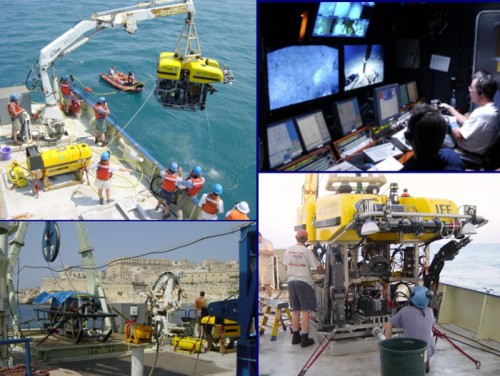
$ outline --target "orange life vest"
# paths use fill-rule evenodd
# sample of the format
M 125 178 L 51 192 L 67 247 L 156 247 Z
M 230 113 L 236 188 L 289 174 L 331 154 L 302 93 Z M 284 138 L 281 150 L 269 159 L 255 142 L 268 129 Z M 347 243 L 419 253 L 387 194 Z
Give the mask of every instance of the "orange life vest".
M 96 177 L 100 180 L 106 181 L 110 179 L 112 175 L 112 174 L 109 170 L 110 168 L 109 161 L 105 161 L 107 162 L 99 162 L 97 169 Z
M 218 204 L 220 201 L 220 197 L 212 193 L 209 193 L 206 198 L 206 202 L 203 204 L 201 209 L 205 212 L 212 215 L 216 214 L 218 211 Z
M 105 110 L 105 108 L 102 104 L 96 103 L 95 107 L 94 105 L 94 110 L 95 118 L 98 120 L 104 119 L 107 117 L 107 113 L 99 114 L 99 111 L 97 110 L 101 109 Z
M 187 190 L 187 194 L 191 197 L 195 197 L 200 191 L 203 188 L 205 180 L 203 177 L 197 177 L 199 178 L 192 177 L 192 178 L 188 179 L 192 181 L 193 187 Z
M 17 102 L 13 102 L 13 101 L 9 103 L 7 107 L 8 107 L 8 111 L 12 120 L 18 117 L 22 109 L 19 103 Z
M 61 84 L 61 90 L 62 94 L 66 96 L 70 95 L 71 91 L 68 83 L 66 82 L 62 83 Z
M 163 190 L 164 190 L 171 193 L 176 191 L 177 187 L 176 185 L 178 176 L 176 173 L 170 174 L 167 171 L 163 180 L 162 186 Z
M 225 219 L 228 220 L 247 220 L 249 219 L 247 215 L 246 214 L 241 212 L 236 209 L 233 209 L 230 213 Z

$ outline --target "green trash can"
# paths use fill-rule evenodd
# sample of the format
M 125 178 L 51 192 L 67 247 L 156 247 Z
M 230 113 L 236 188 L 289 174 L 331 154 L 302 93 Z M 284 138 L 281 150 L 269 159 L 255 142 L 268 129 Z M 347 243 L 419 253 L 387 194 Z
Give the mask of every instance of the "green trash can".
M 417 339 L 399 337 L 401 338 L 392 338 L 384 340 L 379 343 L 381 364 L 381 376 L 421 376 L 425 375 L 425 359 L 424 354 L 428 344 L 424 341 Z

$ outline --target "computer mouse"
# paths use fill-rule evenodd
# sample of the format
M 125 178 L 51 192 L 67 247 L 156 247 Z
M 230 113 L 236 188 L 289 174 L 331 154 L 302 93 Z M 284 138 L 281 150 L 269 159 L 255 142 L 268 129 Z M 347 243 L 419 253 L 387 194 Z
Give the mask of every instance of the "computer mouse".
M 368 170 L 373 167 L 374 167 L 374 164 L 372 163 L 366 163 L 362 165 L 361 168 L 363 170 Z

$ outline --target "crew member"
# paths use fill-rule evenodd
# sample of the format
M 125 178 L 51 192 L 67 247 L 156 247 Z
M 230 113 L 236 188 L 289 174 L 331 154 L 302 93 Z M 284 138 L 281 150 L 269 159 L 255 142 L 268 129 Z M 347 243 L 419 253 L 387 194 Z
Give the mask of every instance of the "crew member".
M 325 271 L 320 262 L 310 249 L 304 246 L 308 238 L 308 234 L 306 230 L 301 229 L 296 232 L 296 237 L 297 244 L 290 247 L 286 250 L 284 256 L 285 266 L 287 273 L 289 299 L 292 311 L 292 344 L 301 344 L 301 347 L 306 347 L 315 343 L 314 339 L 308 337 L 310 320 L 310 311 L 316 310 L 316 299 L 313 288 L 314 282 L 310 269 L 315 269 L 320 272 Z
M 22 141 L 18 140 L 18 136 L 21 129 L 21 124 L 19 118 L 23 112 L 27 112 L 24 108 L 20 106 L 19 101 L 19 96 L 16 92 L 10 95 L 10 101 L 7 107 L 11 119 L 12 129 L 12 139 L 15 145 L 21 145 Z
M 426 373 L 430 372 L 430 364 L 429 359 L 435 352 L 435 345 L 432 334 L 432 328 L 435 321 L 432 308 L 428 307 L 432 293 L 425 286 L 415 286 L 412 291 L 410 301 L 410 305 L 403 308 L 386 322 L 384 329 L 386 338 L 392 337 L 392 327 L 403 328 L 404 337 L 419 339 L 426 342 L 428 345 L 426 353 Z
M 192 203 L 196 198 L 198 194 L 201 190 L 205 183 L 205 179 L 202 175 L 202 168 L 199 166 L 195 166 L 192 170 L 189 175 L 186 179 L 179 183 L 179 191 L 178 189 L 179 196 L 177 199 L 177 218 L 181 221 L 183 218 L 183 210 L 188 203 Z
M 258 265 L 259 267 L 259 293 L 264 286 L 268 298 L 272 299 L 272 274 L 272 258 L 274 255 L 274 250 L 273 243 L 269 240 L 263 237 L 260 231 L 258 235 L 259 249 Z
M 203 325 L 201 325 L 201 318 L 208 315 L 207 302 L 204 291 L 201 291 L 199 297 L 196 298 L 195 303 L 195 310 L 196 328 L 198 332 L 198 336 L 201 338 L 203 335 Z
M 199 205 L 201 208 L 200 214 L 198 219 L 205 220 L 218 220 L 218 214 L 224 212 L 223 200 L 220 197 L 223 191 L 223 187 L 219 184 L 215 184 L 212 189 L 212 192 L 208 194 L 203 194 L 199 202 Z
M 483 155 L 487 151 L 494 141 L 499 131 L 499 124 L 498 109 L 494 103 L 493 98 L 497 90 L 497 83 L 488 72 L 480 70 L 473 75 L 471 85 L 468 87 L 471 100 L 478 107 L 468 115 L 463 115 L 450 105 L 445 103 L 438 105 L 447 111 L 456 118 L 457 123 L 452 123 L 451 126 L 453 135 L 459 148 L 472 153 Z
M 240 201 L 229 211 L 226 214 L 225 219 L 228 220 L 249 220 L 249 218 L 247 215 L 250 211 L 248 204 L 248 203 L 244 201 Z
M 106 150 L 101 156 L 100 161 L 95 163 L 90 166 L 90 169 L 98 171 L 96 173 L 95 185 L 98 189 L 99 203 L 104 205 L 103 190 L 104 188 L 106 192 L 107 203 L 112 201 L 110 196 L 111 184 L 110 180 L 114 172 L 119 171 L 129 171 L 129 170 L 120 166 L 116 166 L 110 165 L 110 152 Z
M 178 185 L 182 180 L 182 167 L 179 166 L 177 162 L 171 162 L 168 169 L 165 170 L 160 173 L 163 179 L 161 190 L 159 194 L 158 202 L 155 210 L 160 210 L 160 209 L 164 199 L 166 203 L 163 213 L 162 219 L 166 219 L 170 217 L 170 208 L 177 190 Z
M 105 118 L 109 115 L 110 111 L 107 105 L 105 97 L 99 97 L 95 105 L 94 104 L 95 124 L 96 129 L 95 132 L 95 143 L 99 143 L 99 139 L 102 143 L 102 147 L 107 145 L 106 138 L 106 125 Z
M 70 112 L 70 111 L 72 103 L 72 90 L 69 82 L 68 79 L 63 77 L 61 80 L 60 86 L 63 97 L 64 103 L 64 112 L 67 116 Z

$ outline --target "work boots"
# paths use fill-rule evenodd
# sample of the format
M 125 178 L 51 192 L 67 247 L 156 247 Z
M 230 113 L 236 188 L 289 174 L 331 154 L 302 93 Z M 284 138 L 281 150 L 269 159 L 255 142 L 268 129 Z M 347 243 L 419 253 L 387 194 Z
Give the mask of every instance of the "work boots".
M 292 345 L 295 345 L 301 343 L 301 340 L 302 338 L 300 334 L 300 331 L 295 331 L 297 332 L 292 331 L 292 336 L 293 334 L 292 341 Z
M 314 344 L 315 343 L 314 339 L 308 337 L 308 333 L 306 333 L 301 335 L 301 347 L 303 348 Z

